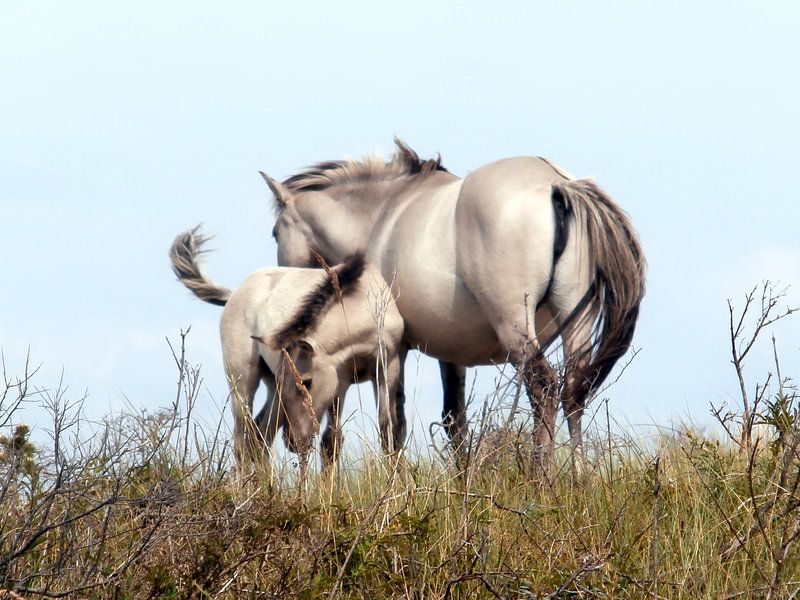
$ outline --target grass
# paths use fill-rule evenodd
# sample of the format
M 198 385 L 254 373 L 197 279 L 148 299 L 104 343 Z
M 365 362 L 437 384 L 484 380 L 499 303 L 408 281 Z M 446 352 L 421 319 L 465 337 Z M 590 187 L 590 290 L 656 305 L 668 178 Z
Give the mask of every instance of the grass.
M 60 448 L 34 448 L 23 425 L 12 428 L 0 441 L 0 536 L 0 597 L 187 598 L 295 597 L 300 598 L 682 598 L 791 597 L 800 587 L 800 558 L 790 550 L 780 563 L 775 555 L 799 519 L 796 489 L 790 494 L 780 492 L 783 457 L 780 447 L 764 442 L 748 455 L 729 443 L 686 430 L 641 446 L 636 440 L 594 431 L 587 442 L 591 470 L 578 482 L 565 468 L 545 482 L 530 482 L 525 467 L 531 433 L 524 426 L 512 431 L 489 424 L 463 473 L 442 458 L 390 461 L 365 449 L 354 466 L 345 466 L 335 478 L 314 473 L 303 483 L 291 472 L 264 467 L 243 475 L 231 470 L 227 440 L 187 439 L 183 418 L 169 410 L 157 415 L 127 415 L 110 422 L 90 439 L 65 448 L 67 430 L 61 431 Z M 788 475 L 796 474 L 800 461 L 792 455 Z M 743 543 L 727 556 L 722 555 L 738 538 Z M 561 450 L 557 462 L 567 464 L 568 456 Z
M 68 402 L 64 388 L 31 391 L 31 372 L 0 385 L 0 599 L 51 597 L 86 598 L 676 598 L 795 598 L 800 592 L 800 401 L 788 378 L 782 379 L 776 351 L 777 391 L 764 384 L 748 401 L 741 364 L 753 341 L 740 342 L 743 320 L 755 292 L 751 293 L 738 321 L 731 306 L 732 357 L 745 396 L 741 413 L 717 407 L 718 437 L 687 428 L 644 441 L 633 433 L 592 426 L 585 441 L 589 470 L 581 477 L 572 476 L 568 451 L 557 450 L 553 475 L 532 480 L 528 474 L 532 451 L 530 423 L 489 406 L 475 425 L 467 459 L 457 468 L 448 453 L 388 460 L 365 445 L 333 476 L 313 472 L 302 481 L 291 464 L 263 465 L 239 473 L 232 467 L 231 444 L 223 428 L 198 428 L 192 411 L 200 389 L 200 370 L 187 368 L 183 343 L 175 358 L 181 376 L 172 406 L 154 414 L 129 411 L 98 426 L 84 423 L 80 401 Z M 52 439 L 34 444 L 22 419 L 29 401 L 45 406 L 52 417 Z M 773 296 L 767 285 L 752 339 L 769 323 Z

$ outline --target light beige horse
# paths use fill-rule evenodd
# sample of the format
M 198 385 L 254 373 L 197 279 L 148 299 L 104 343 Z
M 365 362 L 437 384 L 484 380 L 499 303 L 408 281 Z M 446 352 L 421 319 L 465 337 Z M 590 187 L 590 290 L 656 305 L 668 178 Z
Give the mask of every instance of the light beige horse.
M 462 179 L 446 171 L 439 160 L 421 160 L 409 147 L 396 140 L 398 150 L 389 163 L 380 158 L 322 163 L 281 183 L 262 173 L 277 202 L 278 214 L 274 230 L 280 265 L 305 266 L 313 263 L 312 248 L 334 264 L 361 248 L 387 279 L 394 279 L 393 291 L 406 324 L 406 342 L 440 360 L 445 391 L 444 419 L 457 446 L 465 434 L 464 366 L 511 361 L 521 373 L 534 409 L 536 457 L 540 466 L 548 466 L 554 443 L 555 421 L 559 396 L 565 412 L 575 456 L 580 458 L 582 414 L 588 397 L 603 381 L 630 345 L 644 292 L 645 262 L 637 236 L 625 212 L 591 180 L 576 180 L 546 159 L 531 157 L 510 158 L 485 165 Z M 542 353 L 560 335 L 567 366 L 562 387 Z M 401 419 L 404 399 L 401 387 L 396 407 Z
M 400 352 L 403 334 L 403 322 L 387 284 L 377 269 L 365 263 L 362 254 L 354 254 L 332 269 L 288 268 L 263 268 L 251 274 L 235 291 L 216 285 L 201 273 L 198 258 L 206 239 L 196 228 L 178 235 L 170 250 L 171 266 L 181 282 L 203 301 L 224 306 L 220 327 L 224 363 L 232 397 L 235 453 L 239 462 L 254 456 L 257 448 L 270 446 L 279 427 L 284 425 L 284 438 L 288 448 L 305 456 L 322 417 L 328 412 L 328 426 L 321 443 L 323 468 L 335 464 L 341 441 L 339 422 L 341 403 L 349 386 L 355 382 L 371 380 L 375 389 L 381 438 L 385 451 L 390 452 L 397 448 L 396 435 L 400 431 L 393 408 L 400 372 Z M 253 402 L 260 380 L 268 387 L 268 400 L 252 422 Z

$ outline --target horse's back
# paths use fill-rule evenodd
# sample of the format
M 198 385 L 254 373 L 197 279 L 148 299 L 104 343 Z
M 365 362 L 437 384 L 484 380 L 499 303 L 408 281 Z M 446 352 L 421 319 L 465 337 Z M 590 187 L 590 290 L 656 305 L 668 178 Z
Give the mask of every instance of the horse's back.
M 464 178 L 459 203 L 463 202 L 465 197 L 476 194 L 480 194 L 484 201 L 491 201 L 492 197 L 502 198 L 503 194 L 515 194 L 521 192 L 539 194 L 543 194 L 549 198 L 552 185 L 571 177 L 566 171 L 549 161 L 540 157 L 524 156 L 503 159 L 486 164 L 473 171 Z
M 346 294 L 339 300 L 334 300 L 335 304 L 322 316 L 312 335 L 323 349 L 343 348 L 349 350 L 357 345 L 371 348 L 368 352 L 375 354 L 379 340 L 389 345 L 389 351 L 395 352 L 403 336 L 404 322 L 398 309 L 389 285 L 376 266 L 368 263 L 355 289 Z
M 266 267 L 251 273 L 231 295 L 223 311 L 220 323 L 220 333 L 224 355 L 226 362 L 238 362 L 254 360 L 258 352 L 256 344 L 252 336 L 268 339 L 293 316 L 305 295 L 326 276 L 323 270 L 298 268 Z M 279 353 L 269 353 L 277 361 Z

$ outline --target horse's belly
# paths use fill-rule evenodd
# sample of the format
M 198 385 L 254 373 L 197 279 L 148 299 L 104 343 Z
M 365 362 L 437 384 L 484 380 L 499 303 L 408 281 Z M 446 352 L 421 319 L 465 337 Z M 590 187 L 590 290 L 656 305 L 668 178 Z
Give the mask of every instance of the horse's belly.
M 501 347 L 495 338 L 493 343 L 487 344 L 485 339 L 479 337 L 474 330 L 467 330 L 467 335 L 460 337 L 442 337 L 432 338 L 428 336 L 415 336 L 411 332 L 407 337 L 408 342 L 415 348 L 428 355 L 439 360 L 465 366 L 473 366 L 491 364 L 507 361 L 507 357 L 502 351 Z
M 448 315 L 443 312 L 420 309 L 420 305 L 410 304 L 405 311 L 399 306 L 401 312 L 404 316 L 406 325 L 405 334 L 406 340 L 421 351 L 437 359 L 467 366 L 485 364 L 504 359 L 499 358 L 502 349 L 490 324 L 479 314 L 460 314 L 458 319 L 454 319 L 455 314 Z
M 436 193 L 415 202 L 413 197 L 395 206 L 396 210 L 385 217 L 383 223 L 376 230 L 369 246 L 368 259 L 379 266 L 384 278 L 392 284 L 398 307 L 406 325 L 405 339 L 425 353 L 438 359 L 466 366 L 504 361 L 505 357 L 494 330 L 476 299 L 456 274 L 455 241 L 455 203 L 460 185 L 460 180 L 439 189 Z

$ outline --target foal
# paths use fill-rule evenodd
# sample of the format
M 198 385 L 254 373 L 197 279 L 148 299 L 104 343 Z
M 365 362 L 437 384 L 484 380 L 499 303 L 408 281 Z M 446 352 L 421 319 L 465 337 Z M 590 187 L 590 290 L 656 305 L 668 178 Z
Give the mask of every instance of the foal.
M 363 254 L 355 254 L 331 269 L 289 268 L 262 268 L 249 275 L 237 289 L 232 291 L 214 283 L 200 272 L 198 257 L 206 240 L 197 227 L 178 235 L 169 251 L 172 267 L 179 280 L 201 300 L 224 307 L 220 325 L 223 359 L 233 401 L 235 455 L 240 464 L 255 457 L 260 446 L 270 447 L 278 429 L 283 425 L 285 443 L 290 450 L 304 457 L 310 449 L 321 418 L 328 412 L 328 424 L 321 443 L 323 468 L 328 468 L 336 462 L 342 439 L 339 424 L 341 403 L 351 383 L 371 380 L 375 389 L 382 446 L 387 453 L 402 448 L 404 433 L 398 423 L 393 400 L 399 383 L 401 350 L 404 325 L 388 285 L 377 269 L 365 263 Z M 267 401 L 253 421 L 253 400 L 261 380 L 268 389 Z

